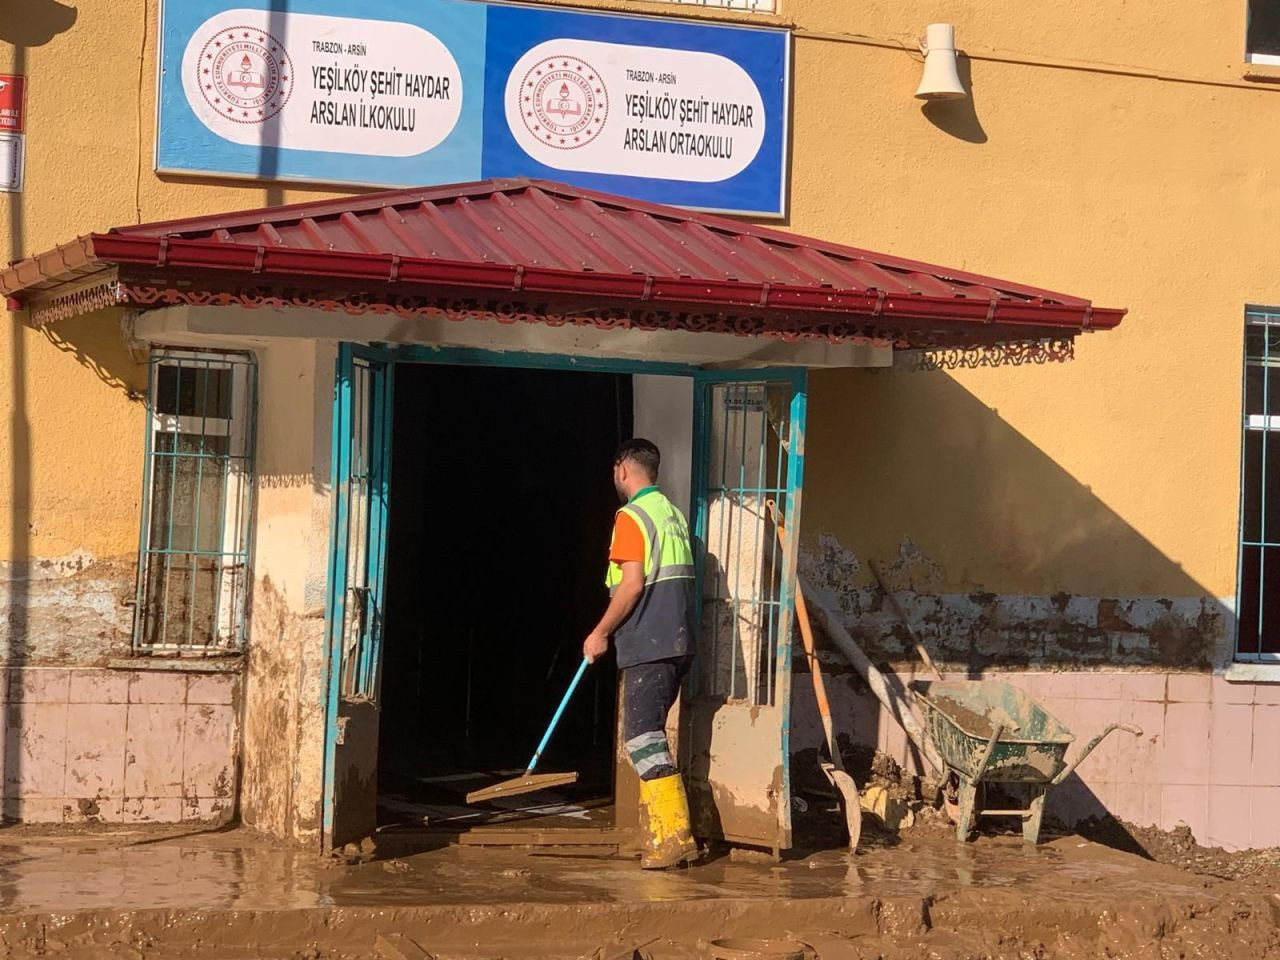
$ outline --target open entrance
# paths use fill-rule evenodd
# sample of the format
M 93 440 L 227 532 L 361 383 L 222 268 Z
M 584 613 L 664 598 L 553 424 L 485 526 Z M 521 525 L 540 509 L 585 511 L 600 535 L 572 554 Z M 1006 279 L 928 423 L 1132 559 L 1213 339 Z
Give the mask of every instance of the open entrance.
M 330 655 L 324 806 L 325 845 L 331 849 L 360 840 L 378 827 L 423 826 L 459 835 L 463 842 L 622 846 L 639 822 L 637 783 L 628 764 L 615 769 L 617 670 L 608 661 L 589 670 L 539 770 L 581 773 L 573 788 L 468 807 L 465 793 L 521 773 L 580 660 L 580 642 L 606 604 L 602 580 L 615 498 L 609 470 L 618 442 L 633 433 L 650 438 L 663 450 L 662 489 L 693 520 L 703 612 L 697 659 L 679 709 L 677 747 L 699 835 L 778 849 L 791 844 L 788 767 L 791 600 L 797 538 L 780 553 L 764 507 L 773 498 L 797 530 L 803 459 L 804 373 L 796 370 L 688 371 L 556 357 L 532 365 L 528 356 L 478 353 L 446 366 L 434 352 L 343 343 L 335 370 L 333 531 L 326 616 Z M 593 828 L 566 842 L 560 828 Z
M 633 432 L 633 378 L 609 373 L 397 363 L 393 404 L 377 782 L 379 825 L 408 824 L 464 830 L 483 824 L 533 820 L 557 827 L 612 825 L 617 672 L 611 656 L 587 671 L 538 769 L 580 772 L 577 784 L 468 808 L 464 793 L 522 772 L 581 659 L 581 643 L 608 601 L 602 582 L 613 514 L 618 506 L 609 471 L 617 446 Z

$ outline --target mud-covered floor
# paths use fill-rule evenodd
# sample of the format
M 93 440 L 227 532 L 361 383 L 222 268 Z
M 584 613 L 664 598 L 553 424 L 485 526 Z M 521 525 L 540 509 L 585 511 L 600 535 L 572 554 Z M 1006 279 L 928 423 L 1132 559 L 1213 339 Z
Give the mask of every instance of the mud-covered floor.
M 913 958 L 1280 957 L 1280 902 L 1271 890 L 1191 873 L 1069 835 L 1032 849 L 1013 837 L 985 837 L 962 847 L 939 831 L 920 831 L 850 858 L 841 850 L 819 851 L 777 864 L 730 855 L 672 873 L 642 873 L 634 860 L 451 846 L 416 853 L 384 849 L 373 861 L 341 866 L 243 831 L 203 833 L 109 829 L 67 835 L 24 828 L 0 833 L 0 956 L 368 958 L 393 955 L 377 938 L 409 938 L 435 957 L 695 957 L 705 942 L 719 937 L 794 938 L 810 945 L 810 956 L 825 958 Z
M 514 825 L 533 829 L 544 828 L 569 829 L 577 827 L 602 828 L 614 824 L 614 805 L 611 795 L 611 784 L 588 779 L 554 789 L 490 800 L 482 804 L 468 805 L 465 800 L 466 793 L 522 776 L 524 767 L 503 770 L 417 778 L 382 775 L 382 783 L 388 785 L 378 796 L 378 818 L 383 832 L 432 825 L 444 832 L 473 830 L 486 825 Z

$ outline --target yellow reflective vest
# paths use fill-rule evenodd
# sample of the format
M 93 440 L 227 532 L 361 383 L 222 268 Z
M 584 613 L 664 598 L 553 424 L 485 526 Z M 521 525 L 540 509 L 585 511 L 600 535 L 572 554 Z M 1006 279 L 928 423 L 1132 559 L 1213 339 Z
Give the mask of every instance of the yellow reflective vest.
M 641 530 L 645 546 L 644 591 L 634 610 L 613 633 L 619 667 L 690 655 L 694 648 L 695 575 L 694 554 L 686 517 L 656 486 L 641 491 L 618 511 L 632 516 Z M 622 567 L 610 560 L 605 580 L 611 594 L 622 581 Z

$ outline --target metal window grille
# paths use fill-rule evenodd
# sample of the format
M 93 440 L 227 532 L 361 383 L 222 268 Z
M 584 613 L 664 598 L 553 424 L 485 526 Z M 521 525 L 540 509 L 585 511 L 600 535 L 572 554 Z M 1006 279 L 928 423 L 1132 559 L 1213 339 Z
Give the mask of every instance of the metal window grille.
M 790 386 L 786 384 L 709 384 L 709 461 L 705 502 L 702 616 L 706 656 L 700 658 L 700 687 L 712 695 L 763 706 L 774 704 L 778 641 L 782 615 L 782 554 L 765 505 L 769 499 L 785 506 L 788 488 L 786 439 L 789 435 Z
M 1245 324 L 1241 491 L 1241 521 L 1237 608 L 1237 658 L 1243 660 L 1280 660 L 1280 312 L 1248 311 Z
M 135 648 L 148 653 L 211 653 L 240 648 L 244 643 L 253 467 L 253 433 L 256 366 L 250 355 L 166 349 L 153 352 L 150 359 L 146 453 L 135 632 Z

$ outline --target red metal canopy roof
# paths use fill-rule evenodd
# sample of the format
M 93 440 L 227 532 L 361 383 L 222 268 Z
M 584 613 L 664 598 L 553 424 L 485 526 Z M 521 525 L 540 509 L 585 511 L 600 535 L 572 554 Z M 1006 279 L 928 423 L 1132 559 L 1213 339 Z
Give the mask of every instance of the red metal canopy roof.
M 0 291 L 44 320 L 113 302 L 144 306 L 174 303 L 284 303 L 360 312 L 490 311 L 523 319 L 832 339 L 866 338 L 909 347 L 976 346 L 1015 341 L 1070 338 L 1081 331 L 1114 328 L 1125 311 L 1094 307 L 1084 299 L 710 216 L 548 182 L 519 179 L 405 190 L 126 227 L 95 233 L 17 263 L 0 273 Z

